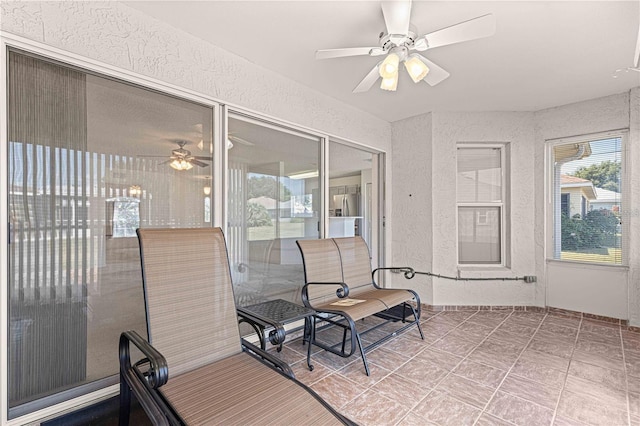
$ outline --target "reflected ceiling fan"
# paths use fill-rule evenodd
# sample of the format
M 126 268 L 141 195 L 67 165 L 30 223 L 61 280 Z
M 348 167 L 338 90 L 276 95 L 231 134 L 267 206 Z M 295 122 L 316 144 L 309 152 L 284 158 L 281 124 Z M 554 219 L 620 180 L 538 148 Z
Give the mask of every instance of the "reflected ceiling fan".
M 168 159 L 159 164 L 168 164 L 173 168 L 180 171 L 185 170 L 190 170 L 195 165 L 201 167 L 207 167 L 210 165 L 200 160 L 211 161 L 211 157 L 199 156 L 193 156 L 190 151 L 183 147 L 189 142 L 182 140 L 177 140 L 174 142 L 178 145 L 177 149 L 172 150 L 171 154 Z
M 375 65 L 353 91 L 355 93 L 368 91 L 378 79 L 382 77 L 381 89 L 393 91 L 397 88 L 399 65 L 401 61 L 414 82 L 424 81 L 433 87 L 451 75 L 445 70 L 418 53 L 426 50 L 461 42 L 473 40 L 490 36 L 495 33 L 495 18 L 491 13 L 445 28 L 420 36 L 410 26 L 411 0 L 401 0 L 399 1 L 382 1 L 382 10 L 386 26 L 386 32 L 381 33 L 379 39 L 379 46 L 317 50 L 315 59 L 326 59 L 361 55 L 378 56 L 387 56 L 381 61 Z

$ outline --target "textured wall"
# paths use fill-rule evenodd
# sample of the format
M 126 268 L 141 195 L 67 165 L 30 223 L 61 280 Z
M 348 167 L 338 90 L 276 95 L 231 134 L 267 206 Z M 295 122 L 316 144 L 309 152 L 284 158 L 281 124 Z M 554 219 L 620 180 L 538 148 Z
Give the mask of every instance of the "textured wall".
M 629 279 L 637 269 L 639 261 L 637 247 L 639 234 L 632 229 L 639 219 L 628 216 L 630 212 L 637 211 L 638 201 L 631 184 L 629 193 L 624 194 L 626 204 L 623 208 L 623 222 L 630 222 L 629 240 L 631 245 L 630 272 L 616 268 L 602 268 L 596 273 L 583 275 L 579 278 L 573 272 L 573 265 L 555 262 L 552 269 L 546 262 L 544 255 L 538 258 L 537 270 L 541 271 L 545 284 L 546 294 L 541 295 L 549 306 L 551 306 L 609 316 L 626 317 L 627 305 L 631 308 L 631 299 L 627 299 L 627 287 L 630 295 L 634 294 L 633 290 L 638 284 Z M 536 158 L 544 158 L 546 141 L 551 139 L 562 138 L 629 128 L 630 110 L 630 99 L 629 92 L 562 106 L 535 112 L 536 133 Z M 638 136 L 631 133 L 627 145 L 629 160 L 633 161 L 638 154 Z M 536 180 L 540 189 L 537 193 L 537 200 L 544 204 L 544 167 L 536 174 Z M 640 170 L 630 162 L 627 166 L 628 177 L 632 183 L 639 178 Z M 545 218 L 541 212 L 536 218 L 536 229 L 544 228 Z M 547 232 L 538 243 L 542 246 L 551 244 L 551 235 Z M 633 309 L 629 309 L 629 318 L 640 313 L 633 314 Z
M 409 266 L 421 271 L 431 271 L 432 259 L 432 180 L 432 132 L 431 113 L 394 122 L 392 126 L 393 154 L 392 168 L 394 175 L 394 182 L 392 189 L 394 200 L 387 208 L 395 224 L 391 243 L 393 247 L 393 256 L 391 264 L 397 266 Z M 410 281 L 394 276 L 393 285 L 399 287 L 409 287 L 418 291 L 424 303 L 433 304 L 431 279 L 425 276 L 418 275 Z
M 388 151 L 390 147 L 390 125 L 386 122 L 252 63 L 240 57 L 149 17 L 138 11 L 117 2 L 11 2 L 0 2 L 0 29 L 77 54 L 217 98 L 222 101 L 333 134 Z
M 536 209 L 533 200 L 535 189 L 533 183 L 535 171 L 532 159 L 534 155 L 533 113 L 499 112 L 481 113 L 433 113 L 433 122 L 432 185 L 433 209 L 433 272 L 449 276 L 474 277 L 511 277 L 535 274 L 535 253 L 534 234 L 540 231 L 530 226 L 534 222 Z M 474 143 L 508 143 L 510 152 L 510 212 L 511 247 L 510 268 L 461 268 L 457 268 L 456 205 L 456 144 L 461 142 Z M 434 278 L 433 289 L 434 304 L 442 305 L 535 305 L 535 284 L 526 284 L 521 281 L 456 281 Z

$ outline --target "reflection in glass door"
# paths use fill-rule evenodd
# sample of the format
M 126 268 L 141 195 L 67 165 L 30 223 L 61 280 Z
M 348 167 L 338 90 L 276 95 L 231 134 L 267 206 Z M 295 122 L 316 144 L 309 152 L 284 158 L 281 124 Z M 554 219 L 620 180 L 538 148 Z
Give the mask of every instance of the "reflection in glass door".
M 328 237 L 348 237 L 357 235 L 363 237 L 371 249 L 373 244 L 374 224 L 373 198 L 375 193 L 373 189 L 374 176 L 373 169 L 373 161 L 376 154 L 357 148 L 332 141 L 329 143 L 329 198 Z
M 236 297 L 238 305 L 246 305 L 279 298 L 300 303 L 300 287 L 304 281 L 301 257 L 295 240 L 309 238 L 319 238 L 320 207 L 319 172 L 320 138 L 300 132 L 270 124 L 236 114 L 230 114 L 228 121 L 227 149 L 228 153 L 227 241 Z

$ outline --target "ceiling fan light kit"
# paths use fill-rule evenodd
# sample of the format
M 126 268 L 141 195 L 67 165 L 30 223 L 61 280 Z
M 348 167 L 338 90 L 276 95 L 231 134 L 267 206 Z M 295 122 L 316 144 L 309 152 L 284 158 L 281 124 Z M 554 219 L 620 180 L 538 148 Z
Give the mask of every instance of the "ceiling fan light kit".
M 414 82 L 417 83 L 424 79 L 428 73 L 429 69 L 426 64 L 421 61 L 418 55 L 412 54 L 404 63 L 405 67 L 408 73 Z
M 190 162 L 185 159 L 175 159 L 170 163 L 170 167 L 174 169 L 180 171 L 189 170 L 194 167 L 193 166 Z
M 363 55 L 376 56 L 387 55 L 384 60 L 377 64 L 354 89 L 353 93 L 364 92 L 370 89 L 378 78 L 382 77 L 381 89 L 395 91 L 397 87 L 399 62 L 403 62 L 408 73 L 415 83 L 424 81 L 431 86 L 438 84 L 450 75 L 447 71 L 417 53 L 409 54 L 410 51 L 425 51 L 429 49 L 491 36 L 495 33 L 495 20 L 492 14 L 488 14 L 441 29 L 422 36 L 417 36 L 415 32 L 410 29 L 411 0 L 402 1 L 383 1 L 381 5 L 387 31 L 381 33 L 379 39 L 379 46 L 335 49 L 325 49 L 316 51 L 316 59 L 325 59 Z M 430 71 L 432 75 L 426 78 Z

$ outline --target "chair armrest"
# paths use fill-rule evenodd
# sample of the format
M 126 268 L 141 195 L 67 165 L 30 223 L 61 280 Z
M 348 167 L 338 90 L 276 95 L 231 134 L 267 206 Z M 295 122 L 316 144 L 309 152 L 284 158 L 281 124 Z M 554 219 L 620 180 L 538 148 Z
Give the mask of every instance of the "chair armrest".
M 403 273 L 406 279 L 412 279 L 416 274 L 415 270 L 410 267 L 383 267 L 377 268 L 372 272 L 372 283 L 374 287 L 380 289 L 384 289 L 378 285 L 375 280 L 375 275 L 377 271 L 384 270 L 391 270 L 398 273 Z M 417 292 L 413 290 L 409 289 L 405 289 L 413 294 L 415 300 L 417 305 L 416 313 L 418 320 L 421 316 L 421 301 L 419 296 Z
M 383 289 L 376 283 L 375 276 L 378 271 L 385 270 L 389 270 L 393 271 L 397 273 L 403 273 L 406 279 L 411 279 L 415 276 L 415 272 L 413 268 L 409 267 L 381 267 L 373 270 L 372 275 L 372 282 L 375 288 Z
M 283 325 L 278 322 L 271 319 L 249 311 L 241 307 L 236 308 L 237 313 L 241 318 L 241 322 L 246 322 L 253 327 L 256 332 L 259 332 L 258 327 L 264 328 L 269 327 L 273 327 L 274 330 L 269 334 L 269 341 L 274 345 L 278 345 L 284 342 L 286 336 L 286 332 Z
M 308 286 L 313 285 L 338 285 L 342 287 L 336 290 L 336 296 L 339 298 L 344 298 L 348 297 L 349 293 L 349 288 L 347 284 L 343 282 L 306 282 L 302 288 L 302 300 L 303 304 L 307 307 L 312 308 L 312 307 L 309 301 L 308 294 Z
M 244 339 L 241 339 L 242 346 L 244 351 L 250 355 L 270 364 L 275 368 L 282 371 L 286 375 L 292 378 L 296 378 L 290 366 L 278 358 L 256 346 L 250 343 Z
M 123 332 L 120 337 L 119 344 L 119 351 L 120 369 L 122 373 L 131 370 L 130 343 L 133 343 L 144 355 L 149 363 L 149 369 L 146 376 L 148 384 L 155 390 L 166 383 L 168 379 L 168 366 L 166 360 L 163 355 L 144 339 L 136 332 L 132 330 Z

